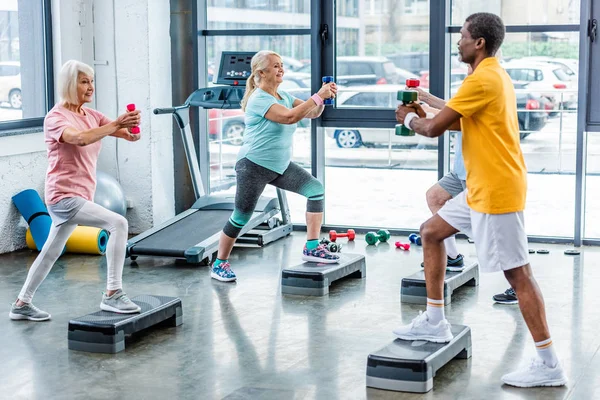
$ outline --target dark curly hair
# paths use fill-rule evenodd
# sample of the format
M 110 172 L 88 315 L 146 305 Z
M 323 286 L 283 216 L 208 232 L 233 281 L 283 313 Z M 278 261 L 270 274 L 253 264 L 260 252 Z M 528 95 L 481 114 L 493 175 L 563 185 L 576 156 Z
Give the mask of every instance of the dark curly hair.
M 482 12 L 470 15 L 466 20 L 469 24 L 467 29 L 474 40 L 482 38 L 485 40 L 485 47 L 488 56 L 494 56 L 502 44 L 505 37 L 505 27 L 501 18 L 495 14 Z

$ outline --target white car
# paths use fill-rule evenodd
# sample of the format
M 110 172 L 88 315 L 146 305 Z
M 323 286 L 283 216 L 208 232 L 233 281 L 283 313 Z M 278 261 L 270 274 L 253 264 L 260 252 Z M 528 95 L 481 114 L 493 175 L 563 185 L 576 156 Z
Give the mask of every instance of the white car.
M 537 92 L 546 97 L 556 104 L 560 104 L 565 108 L 576 108 L 577 104 L 577 100 L 578 82 L 572 71 L 564 66 L 553 63 L 545 62 L 537 62 L 516 60 L 505 63 L 503 66 L 514 81 L 524 82 L 528 82 L 528 90 Z
M 334 139 L 339 148 L 354 148 L 362 146 L 388 145 L 391 139 L 391 145 L 421 148 L 430 148 L 437 147 L 438 138 L 428 138 L 420 135 L 408 136 L 395 136 L 394 125 L 388 129 L 384 128 L 325 128 L 326 135 Z M 406 89 L 404 85 L 378 84 L 380 85 L 352 86 L 344 89 L 340 88 L 338 94 L 337 107 L 344 108 L 359 108 L 388 109 L 392 117 L 396 108 L 399 103 L 397 99 L 397 91 Z
M 569 75 L 578 76 L 579 68 L 579 60 L 575 59 L 558 58 L 545 56 L 532 56 L 528 57 L 524 57 L 519 59 L 519 61 L 523 61 L 544 62 L 559 65 L 565 67 L 566 71 Z
M 21 85 L 20 62 L 0 62 L 0 102 L 8 102 L 12 108 L 20 109 L 22 105 L 21 92 Z

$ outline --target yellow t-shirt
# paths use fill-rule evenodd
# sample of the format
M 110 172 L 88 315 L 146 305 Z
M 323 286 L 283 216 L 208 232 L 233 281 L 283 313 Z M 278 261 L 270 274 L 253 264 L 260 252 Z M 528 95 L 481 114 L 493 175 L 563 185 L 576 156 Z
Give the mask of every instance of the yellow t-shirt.
M 473 73 L 464 80 L 456 95 L 446 105 L 462 115 L 461 122 L 464 164 L 467 172 L 468 204 L 473 210 L 488 214 L 500 214 L 521 211 L 525 208 L 527 185 L 527 172 L 523 155 L 520 145 L 520 136 L 514 87 L 511 79 L 495 57 L 488 57 L 481 62 Z

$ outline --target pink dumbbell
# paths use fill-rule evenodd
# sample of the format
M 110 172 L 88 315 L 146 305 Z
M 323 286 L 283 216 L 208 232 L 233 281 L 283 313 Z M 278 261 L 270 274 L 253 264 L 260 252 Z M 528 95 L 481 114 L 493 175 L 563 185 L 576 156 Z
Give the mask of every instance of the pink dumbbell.
M 404 244 L 400 242 L 395 242 L 396 249 L 397 248 L 399 248 L 405 250 L 405 251 L 410 249 L 410 244 Z
M 130 133 L 135 134 L 139 134 L 141 131 L 138 125 L 130 129 Z M 135 104 L 132 103 L 127 105 L 127 110 L 130 112 L 135 111 L 136 107 Z

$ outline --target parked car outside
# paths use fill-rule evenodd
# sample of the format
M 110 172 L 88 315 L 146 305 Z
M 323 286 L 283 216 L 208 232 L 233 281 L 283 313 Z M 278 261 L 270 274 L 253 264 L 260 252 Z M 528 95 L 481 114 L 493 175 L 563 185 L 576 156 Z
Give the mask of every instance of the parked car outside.
M 392 145 L 397 146 L 423 148 L 437 148 L 438 138 L 429 138 L 418 135 L 412 137 L 396 136 L 393 129 L 371 128 L 325 128 L 326 135 L 334 139 L 339 148 L 354 148 L 362 146 L 387 146 L 391 140 Z M 363 108 L 390 109 L 390 112 L 397 107 L 397 92 L 404 89 L 405 85 L 376 85 L 372 86 L 353 87 L 338 91 L 338 107 L 357 108 Z M 546 124 L 548 118 L 544 103 L 546 100 L 541 96 L 534 93 L 517 91 L 517 105 L 520 131 L 522 140 L 532 132 L 541 130 Z M 526 88 L 528 83 L 522 83 L 520 87 Z
M 245 130 L 245 113 L 240 109 L 208 109 L 209 125 L 209 138 L 213 140 L 221 139 L 226 143 L 239 146 L 243 143 L 243 134 Z
M 8 102 L 12 108 L 21 109 L 22 105 L 21 88 L 20 62 L 0 62 L 0 102 Z
M 578 83 L 576 79 L 566 67 L 551 63 L 543 62 L 526 62 L 515 60 L 502 65 L 514 81 L 521 82 L 529 82 L 528 89 L 538 93 L 548 98 L 554 103 L 568 109 L 577 107 L 577 97 Z
M 398 67 L 409 71 L 418 76 L 421 72 L 429 69 L 429 52 L 405 52 L 388 55 L 385 56 L 389 59 Z M 451 68 L 457 68 L 461 66 L 461 62 L 460 62 L 457 54 L 451 54 Z
M 398 84 L 402 83 L 396 67 L 388 58 L 384 57 L 341 56 L 336 58 L 336 83 L 341 86 L 350 86 L 380 84 Z M 295 72 L 305 73 L 310 75 L 311 71 L 311 64 L 307 64 Z
M 460 84 L 465 79 L 468 74 L 467 66 L 462 66 L 460 67 L 454 68 L 451 70 L 450 85 L 456 84 Z M 420 80 L 420 87 L 425 89 L 429 88 L 429 71 L 421 71 Z
M 302 62 L 294 58 L 286 56 L 281 56 L 283 61 L 284 67 L 287 71 L 296 71 L 303 67 L 304 65 Z
M 558 58 L 546 56 L 531 56 L 527 57 L 523 57 L 514 61 L 521 61 L 525 62 L 529 61 L 538 62 L 544 62 L 559 65 L 566 68 L 566 72 L 570 75 L 577 77 L 579 70 L 579 61 L 576 59 Z

